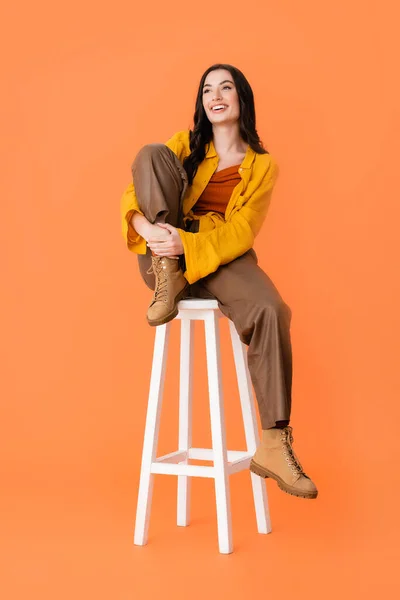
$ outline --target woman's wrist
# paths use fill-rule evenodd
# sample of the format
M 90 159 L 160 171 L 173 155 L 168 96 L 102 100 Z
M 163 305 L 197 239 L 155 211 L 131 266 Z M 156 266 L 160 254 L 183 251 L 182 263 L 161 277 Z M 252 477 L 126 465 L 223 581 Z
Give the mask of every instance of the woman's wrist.
M 142 236 L 147 242 L 149 238 L 151 233 L 152 226 L 145 216 L 137 212 L 134 212 L 131 218 L 130 222 L 132 226 L 138 234 Z

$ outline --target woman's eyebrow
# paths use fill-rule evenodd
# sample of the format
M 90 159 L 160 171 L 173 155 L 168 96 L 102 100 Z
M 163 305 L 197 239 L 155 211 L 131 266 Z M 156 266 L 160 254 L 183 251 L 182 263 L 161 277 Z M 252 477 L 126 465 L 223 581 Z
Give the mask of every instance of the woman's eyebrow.
M 220 82 L 220 86 L 221 85 L 224 83 L 229 82 L 227 83 L 232 83 L 233 85 L 233 82 L 229 80 L 224 80 Z M 211 88 L 211 84 L 206 84 L 203 86 L 203 90 L 206 86 L 210 86 Z

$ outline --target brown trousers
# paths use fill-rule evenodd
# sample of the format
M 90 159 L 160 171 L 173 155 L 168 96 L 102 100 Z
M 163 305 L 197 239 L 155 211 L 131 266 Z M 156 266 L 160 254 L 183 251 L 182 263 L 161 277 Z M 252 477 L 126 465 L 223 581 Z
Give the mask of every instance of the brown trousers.
M 256 252 L 252 248 L 229 263 L 221 266 L 214 272 L 190 285 L 187 297 L 210 298 L 216 299 L 222 313 L 232 320 L 241 339 L 248 347 L 247 355 L 249 370 L 257 401 L 262 429 L 278 426 L 289 424 L 291 410 L 292 356 L 290 332 L 291 309 L 283 300 L 273 282 L 259 266 Z M 175 153 L 162 143 L 144 145 L 139 151 L 132 165 L 133 182 L 139 205 L 145 216 L 151 223 L 166 222 L 173 226 L 183 228 L 182 201 L 188 185 L 187 174 Z M 148 247 L 146 255 L 138 255 L 139 269 L 143 280 L 150 289 L 155 290 L 155 276 L 146 272 L 151 264 L 151 251 Z M 190 221 L 185 230 L 198 233 L 198 221 Z M 186 268 L 183 254 L 180 258 L 182 268 Z

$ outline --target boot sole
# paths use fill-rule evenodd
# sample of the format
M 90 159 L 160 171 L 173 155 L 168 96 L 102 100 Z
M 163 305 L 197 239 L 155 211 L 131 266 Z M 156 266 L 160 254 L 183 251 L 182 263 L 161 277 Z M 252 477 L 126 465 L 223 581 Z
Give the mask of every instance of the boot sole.
M 156 326 L 164 324 L 168 322 L 176 317 L 179 311 L 179 310 L 176 306 L 170 313 L 166 315 L 162 318 L 154 320 L 149 320 L 147 317 L 147 321 L 150 326 Z M 190 286 L 189 281 L 182 290 L 176 297 L 174 301 L 176 305 L 183 297 Z
M 256 474 L 261 477 L 274 479 L 277 482 L 280 489 L 288 494 L 307 499 L 314 499 L 318 496 L 318 491 L 312 492 L 300 491 L 284 482 L 279 476 L 258 464 L 252 459 L 250 465 L 250 471 Z

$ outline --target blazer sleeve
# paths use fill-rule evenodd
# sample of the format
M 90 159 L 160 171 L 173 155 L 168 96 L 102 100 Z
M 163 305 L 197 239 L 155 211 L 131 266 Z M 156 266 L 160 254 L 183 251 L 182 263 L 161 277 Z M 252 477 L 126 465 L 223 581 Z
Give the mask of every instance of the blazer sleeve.
M 143 215 L 143 213 L 139 206 L 137 197 L 135 191 L 134 183 L 132 181 L 124 191 L 120 201 L 120 208 L 122 224 L 122 234 L 129 250 L 139 254 L 146 254 L 147 247 L 145 239 L 140 235 L 136 231 L 131 225 L 130 220 L 133 214 L 137 212 Z M 188 142 L 185 145 L 185 136 L 189 136 L 189 130 L 183 130 L 176 133 L 165 142 L 165 145 L 169 147 L 177 156 L 182 163 L 185 156 L 185 148 L 189 146 Z
M 219 266 L 228 263 L 244 253 L 252 247 L 256 236 L 260 230 L 268 211 L 274 186 L 279 173 L 278 165 L 269 154 L 269 161 L 263 175 L 256 180 L 249 181 L 245 193 L 228 218 L 222 225 L 210 231 L 195 233 L 187 232 L 179 228 L 178 230 L 184 249 L 186 268 L 184 275 L 190 284 L 217 270 Z

